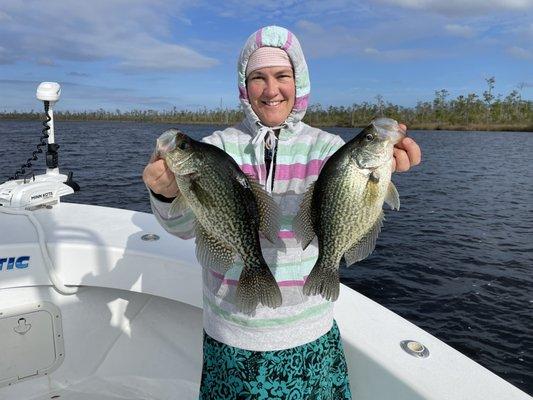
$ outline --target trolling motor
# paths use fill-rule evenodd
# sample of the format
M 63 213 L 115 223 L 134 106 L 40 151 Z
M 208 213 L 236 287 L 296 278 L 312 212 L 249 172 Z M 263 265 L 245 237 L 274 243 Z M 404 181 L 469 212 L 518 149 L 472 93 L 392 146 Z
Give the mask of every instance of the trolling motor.
M 40 141 L 32 155 L 8 181 L 0 185 L 0 206 L 22 210 L 33 210 L 39 208 L 58 204 L 61 196 L 73 193 L 81 188 L 72 179 L 72 171 L 65 175 L 59 174 L 58 163 L 58 153 L 59 145 L 55 143 L 54 130 L 53 106 L 59 99 L 61 92 L 60 84 L 53 82 L 43 82 L 37 87 L 36 98 L 44 102 L 46 118 Z M 32 161 L 37 161 L 37 154 L 42 153 L 44 145 L 47 145 L 46 158 L 47 169 L 45 174 L 35 175 L 32 166 Z

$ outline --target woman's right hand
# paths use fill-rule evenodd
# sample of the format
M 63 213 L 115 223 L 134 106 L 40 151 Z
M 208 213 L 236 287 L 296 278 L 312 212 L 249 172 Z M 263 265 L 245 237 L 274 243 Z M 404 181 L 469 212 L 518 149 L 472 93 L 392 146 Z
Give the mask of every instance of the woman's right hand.
M 154 192 L 168 198 L 173 198 L 178 196 L 179 192 L 174 174 L 167 166 L 163 159 L 158 159 L 149 163 L 144 169 L 142 177 L 145 184 Z

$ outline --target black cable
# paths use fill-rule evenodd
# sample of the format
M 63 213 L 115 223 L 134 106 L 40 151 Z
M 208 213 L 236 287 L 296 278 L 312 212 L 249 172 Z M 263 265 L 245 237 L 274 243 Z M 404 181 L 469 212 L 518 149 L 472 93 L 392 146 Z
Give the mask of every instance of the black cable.
M 36 161 L 38 158 L 36 154 L 43 153 L 42 147 L 46 146 L 48 137 L 48 131 L 51 127 L 47 124 L 52 119 L 49 113 L 49 101 L 44 101 L 44 108 L 47 120 L 43 122 L 42 136 L 41 134 L 40 142 L 37 146 L 37 150 L 33 152 L 31 157 L 27 159 L 26 163 L 21 165 L 20 169 L 16 171 L 15 175 L 9 178 L 9 180 L 14 180 L 18 179 L 22 175 L 25 179 L 31 175 L 34 177 L 34 174 L 32 166 L 32 161 Z M 29 168 L 28 172 L 25 171 Z

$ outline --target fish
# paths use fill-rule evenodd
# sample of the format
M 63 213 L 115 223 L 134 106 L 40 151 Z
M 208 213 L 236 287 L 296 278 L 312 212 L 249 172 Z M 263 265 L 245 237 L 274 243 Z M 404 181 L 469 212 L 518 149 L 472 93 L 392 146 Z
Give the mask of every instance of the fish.
M 256 180 L 242 172 L 237 163 L 223 150 L 213 145 L 194 140 L 176 128 L 166 132 L 162 135 L 169 138 L 174 134 L 173 150 L 164 152 L 163 157 L 168 167 L 175 175 L 178 188 L 181 194 L 171 204 L 171 212 L 190 207 L 196 218 L 196 255 L 201 265 L 224 274 L 232 266 L 237 255 L 241 257 L 244 265 L 237 285 L 235 299 L 237 309 L 244 313 L 252 313 L 259 304 L 273 308 L 279 307 L 282 302 L 281 292 L 277 283 L 262 254 L 260 243 L 259 231 L 272 243 L 277 243 L 281 212 L 278 205 Z
M 318 243 L 318 258 L 303 286 L 303 293 L 308 296 L 320 294 L 325 299 L 335 301 L 339 295 L 339 264 L 344 256 L 347 267 L 368 257 L 373 251 L 384 221 L 383 204 L 387 203 L 392 209 L 399 210 L 400 202 L 398 191 L 391 181 L 394 145 L 405 137 L 405 133 L 394 119 L 387 118 L 376 118 L 356 136 L 342 146 L 325 162 L 316 181 L 312 183 L 305 193 L 298 212 L 293 222 L 294 232 L 304 251 L 316 235 Z

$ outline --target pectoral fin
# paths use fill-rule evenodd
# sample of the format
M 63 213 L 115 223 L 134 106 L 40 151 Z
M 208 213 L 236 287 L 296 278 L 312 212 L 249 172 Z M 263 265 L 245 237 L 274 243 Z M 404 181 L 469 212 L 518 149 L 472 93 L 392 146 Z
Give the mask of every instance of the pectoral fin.
M 278 205 L 274 200 L 262 187 L 260 183 L 253 178 L 248 176 L 248 181 L 256 202 L 259 215 L 259 229 L 268 240 L 273 244 L 278 241 L 278 233 L 280 229 L 281 211 Z
M 207 267 L 219 272 L 224 273 L 232 266 L 236 253 L 230 246 L 214 237 L 207 232 L 200 223 L 197 222 L 196 227 L 196 256 L 198 260 L 203 267 Z
M 360 240 L 346 252 L 345 251 L 344 257 L 346 262 L 346 266 L 349 266 L 355 263 L 364 259 L 370 255 L 374 249 L 376 244 L 377 238 L 381 230 L 383 223 L 384 217 L 383 210 L 375 223 L 372 227 L 361 240 Z
M 315 183 L 312 183 L 304 195 L 298 212 L 293 221 L 293 226 L 296 238 L 300 241 L 303 249 L 305 250 L 316 234 L 313 229 L 312 216 L 312 201 Z
M 390 182 L 387 191 L 385 198 L 385 202 L 394 210 L 399 210 L 400 206 L 400 203 L 399 194 L 395 186 L 392 182 Z
M 183 213 L 188 207 L 189 206 L 187 201 L 183 195 L 179 194 L 172 202 L 170 206 L 169 211 L 170 215 L 178 215 Z

